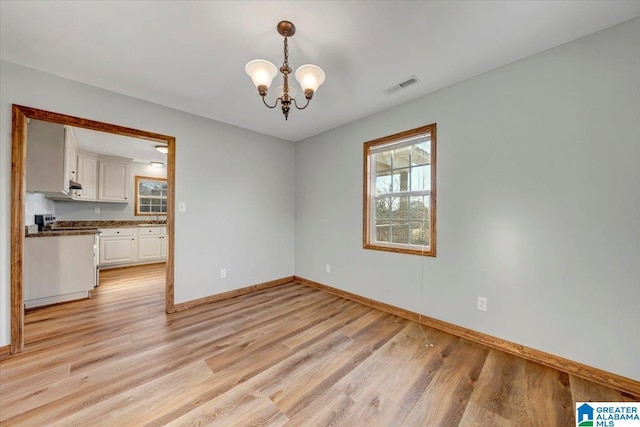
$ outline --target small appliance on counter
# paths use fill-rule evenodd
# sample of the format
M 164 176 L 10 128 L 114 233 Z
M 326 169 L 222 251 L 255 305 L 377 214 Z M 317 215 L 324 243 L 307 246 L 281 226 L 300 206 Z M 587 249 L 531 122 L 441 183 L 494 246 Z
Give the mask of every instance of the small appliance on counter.
M 40 215 L 35 215 L 35 224 L 38 225 L 38 231 L 40 232 L 46 229 L 44 228 L 49 229 L 51 226 L 56 220 L 55 216 L 54 216 L 50 214 L 44 214 Z

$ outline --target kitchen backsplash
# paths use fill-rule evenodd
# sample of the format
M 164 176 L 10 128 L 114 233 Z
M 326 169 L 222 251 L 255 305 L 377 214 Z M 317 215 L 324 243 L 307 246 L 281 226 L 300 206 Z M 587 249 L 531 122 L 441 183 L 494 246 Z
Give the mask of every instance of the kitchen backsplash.
M 55 202 L 44 197 L 44 194 L 38 193 L 26 192 L 25 221 L 25 225 L 30 225 L 35 224 L 35 214 L 55 214 Z

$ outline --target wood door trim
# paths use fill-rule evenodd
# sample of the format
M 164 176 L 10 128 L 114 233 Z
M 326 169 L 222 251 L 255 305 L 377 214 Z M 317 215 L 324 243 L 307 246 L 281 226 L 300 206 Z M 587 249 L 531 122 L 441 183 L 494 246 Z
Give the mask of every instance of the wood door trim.
M 294 275 L 297 282 L 377 309 L 451 334 L 522 358 L 526 360 L 538 363 L 617 390 L 635 395 L 640 395 L 640 382 L 590 366 L 522 345 L 453 324 L 371 299 Z
M 12 132 L 11 213 L 11 304 L 11 354 L 20 353 L 24 348 L 23 271 L 25 217 L 24 206 L 26 187 L 26 153 L 27 143 L 26 122 L 28 118 L 126 136 L 161 142 L 167 145 L 167 176 L 168 190 L 167 199 L 168 209 L 166 222 L 168 243 L 166 267 L 166 285 L 165 308 L 168 313 L 175 312 L 174 295 L 174 240 L 175 218 L 174 214 L 175 186 L 175 137 L 77 117 L 14 104 L 12 108 Z
M 10 356 L 11 354 L 11 347 L 10 345 L 7 345 L 0 347 L 0 360 L 2 360 Z
M 24 208 L 26 185 L 26 121 L 27 117 L 21 109 L 14 105 L 12 111 L 12 157 L 11 180 L 11 265 L 10 269 L 11 279 L 11 301 L 10 305 L 11 313 L 11 337 L 10 350 L 12 355 L 23 350 L 24 344 L 23 282 L 23 267 L 25 216 Z

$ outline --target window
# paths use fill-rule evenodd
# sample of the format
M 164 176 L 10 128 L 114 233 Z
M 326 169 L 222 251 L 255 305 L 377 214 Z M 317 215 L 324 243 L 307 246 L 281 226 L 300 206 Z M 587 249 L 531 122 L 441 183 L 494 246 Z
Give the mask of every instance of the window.
M 167 214 L 167 180 L 164 178 L 160 178 L 140 176 L 135 176 L 136 193 L 135 206 L 135 215 L 140 216 L 146 215 Z
M 364 143 L 364 201 L 363 248 L 371 249 L 430 256 L 436 256 L 436 123 L 426 126 L 377 139 Z

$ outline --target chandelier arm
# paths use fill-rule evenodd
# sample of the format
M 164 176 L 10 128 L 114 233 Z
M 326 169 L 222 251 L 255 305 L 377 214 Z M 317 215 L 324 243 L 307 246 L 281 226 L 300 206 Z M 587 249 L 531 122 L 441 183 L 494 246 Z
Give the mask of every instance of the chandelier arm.
M 273 109 L 277 106 L 279 99 L 281 102 L 281 99 L 280 98 L 276 98 L 276 99 L 273 106 L 271 106 L 268 104 L 267 103 L 264 96 L 261 97 L 265 106 L 271 109 Z
M 296 101 L 295 98 L 292 98 L 292 100 L 295 106 L 298 110 L 302 110 L 306 108 L 309 104 L 310 103 L 310 99 L 307 99 L 307 100 L 306 104 L 302 107 L 300 107 L 298 106 Z

